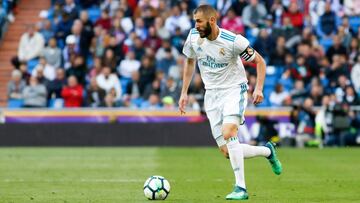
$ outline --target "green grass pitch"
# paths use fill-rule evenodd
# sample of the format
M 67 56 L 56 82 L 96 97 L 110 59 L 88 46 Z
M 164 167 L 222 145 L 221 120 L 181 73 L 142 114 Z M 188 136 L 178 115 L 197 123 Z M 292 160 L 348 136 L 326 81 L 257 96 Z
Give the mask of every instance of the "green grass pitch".
M 161 175 L 166 177 L 171 185 L 171 191 L 166 202 L 197 202 L 227 202 L 223 200 L 227 193 L 231 192 L 233 183 L 233 174 L 228 160 L 222 157 L 216 147 L 208 148 L 140 148 L 120 147 L 118 148 L 0 148 L 0 203 L 17 202 L 23 203 L 40 202 L 52 203 L 63 202 L 152 202 L 144 198 L 142 186 L 145 180 L 151 175 Z M 250 197 L 249 202 L 360 202 L 360 149 L 356 148 L 318 149 L 283 149 L 277 150 L 284 167 L 284 173 L 280 176 L 274 176 L 266 159 L 260 158 L 249 159 L 245 161 L 247 187 Z

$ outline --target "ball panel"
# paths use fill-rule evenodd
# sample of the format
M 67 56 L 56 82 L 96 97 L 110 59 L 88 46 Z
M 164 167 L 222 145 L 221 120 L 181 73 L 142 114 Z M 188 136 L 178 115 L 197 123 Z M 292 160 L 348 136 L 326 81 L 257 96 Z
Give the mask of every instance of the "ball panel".
M 145 197 L 149 199 L 153 199 L 153 192 L 147 187 L 145 187 L 144 192 Z

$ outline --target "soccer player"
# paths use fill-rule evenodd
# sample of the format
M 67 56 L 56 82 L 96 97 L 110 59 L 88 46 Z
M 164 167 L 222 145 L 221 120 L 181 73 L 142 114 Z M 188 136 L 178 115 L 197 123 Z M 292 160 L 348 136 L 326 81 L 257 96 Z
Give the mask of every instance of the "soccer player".
M 244 175 L 244 158 L 248 158 L 260 156 L 265 157 L 269 160 L 274 173 L 278 175 L 282 172 L 282 166 L 276 155 L 276 153 L 273 143 L 269 142 L 264 146 L 252 146 L 245 144 L 240 144 L 237 136 L 238 132 L 238 127 L 245 122 L 244 116 L 245 108 L 247 104 L 247 92 L 248 88 L 246 74 L 241 59 L 254 62 L 257 66 L 257 78 L 256 87 L 253 93 L 253 102 L 255 105 L 263 102 L 263 89 L 266 65 L 263 58 L 249 45 L 249 41 L 242 36 L 218 27 L 217 23 L 217 13 L 215 9 L 208 5 L 202 5 L 197 8 L 193 12 L 195 23 L 195 28 L 191 29 L 183 48 L 183 52 L 187 57 L 184 69 L 183 85 L 180 99 L 179 100 L 179 111 L 183 114 L 188 101 L 188 97 L 187 93 L 195 68 L 196 59 L 200 69 L 200 73 L 206 89 L 204 105 L 211 126 L 212 134 L 224 156 L 229 158 L 235 175 L 235 186 L 233 192 L 226 196 L 226 200 L 241 200 L 248 199 L 248 194 L 246 190 Z

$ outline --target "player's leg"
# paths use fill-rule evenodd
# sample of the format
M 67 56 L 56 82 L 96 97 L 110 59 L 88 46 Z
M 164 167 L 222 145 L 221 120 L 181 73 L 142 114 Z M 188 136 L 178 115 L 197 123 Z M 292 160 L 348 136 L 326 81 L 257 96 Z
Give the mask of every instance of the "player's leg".
M 235 177 L 235 184 L 234 191 L 226 196 L 226 199 L 231 200 L 241 200 L 248 199 L 248 195 L 246 190 L 244 170 L 244 159 L 243 150 L 238 139 L 237 135 L 240 118 L 236 116 L 228 116 L 224 118 L 222 129 L 222 134 L 226 142 L 226 146 L 228 150 L 229 157 L 231 165 L 233 169 Z

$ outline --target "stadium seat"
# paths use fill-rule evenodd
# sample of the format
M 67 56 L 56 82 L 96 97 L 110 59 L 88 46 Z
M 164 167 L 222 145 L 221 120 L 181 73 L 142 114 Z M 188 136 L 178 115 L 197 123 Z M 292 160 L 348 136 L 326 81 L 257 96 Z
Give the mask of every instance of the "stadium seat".
M 333 43 L 331 38 L 323 38 L 319 40 L 320 45 L 324 48 L 324 51 L 327 51 L 329 47 L 330 48 L 331 47 Z
M 95 22 L 99 17 L 100 19 L 101 14 L 101 10 L 99 8 L 93 7 L 88 9 L 87 8 L 89 18 L 91 22 L 92 21 L 94 24 Z
M 124 78 L 120 78 L 120 82 L 123 94 L 124 94 L 127 86 L 130 81 L 131 83 L 131 78 L 127 78 L 123 77 Z
M 7 104 L 8 108 L 21 108 L 23 106 L 23 102 L 25 102 L 21 99 L 10 99 Z
M 358 31 L 359 26 L 360 28 L 360 17 L 358 16 L 351 16 L 353 17 L 349 17 L 349 21 L 350 27 L 357 33 Z
M 37 65 L 39 61 L 38 59 L 31 59 L 33 60 L 29 60 L 27 63 L 27 67 L 28 73 L 30 73 L 31 74 L 33 70 Z
M 55 98 L 57 99 L 50 99 L 49 102 L 49 107 L 52 108 L 58 109 L 59 108 L 63 108 L 64 106 L 64 100 L 60 98 Z

